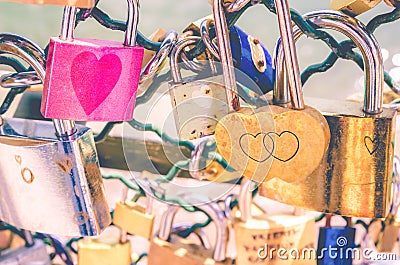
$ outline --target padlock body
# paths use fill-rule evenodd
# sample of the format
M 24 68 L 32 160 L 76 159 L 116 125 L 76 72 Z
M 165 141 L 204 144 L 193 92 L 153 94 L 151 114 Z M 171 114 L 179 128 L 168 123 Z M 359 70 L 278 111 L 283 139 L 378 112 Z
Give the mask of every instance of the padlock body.
M 331 0 L 330 7 L 331 9 L 335 10 L 339 10 L 347 14 L 352 16 L 356 16 L 365 12 L 371 9 L 381 2 L 383 0 Z
M 113 224 L 117 226 L 131 234 L 143 237 L 147 239 L 151 239 L 153 228 L 155 218 L 154 214 L 147 214 L 146 209 L 140 206 L 133 202 L 127 201 L 124 203 L 118 202 L 114 211 Z
M 29 247 L 22 246 L 15 248 L 10 248 L 6 250 L 0 252 L 0 265 L 20 265 L 29 264 L 46 265 L 50 265 L 52 264 L 50 260 L 49 255 L 47 252 L 46 246 L 42 240 L 35 240 L 33 246 Z
M 259 94 L 263 94 L 273 90 L 274 82 L 274 72 L 272 66 L 272 59 L 266 47 L 260 42 L 258 40 L 254 41 L 254 38 L 236 26 L 232 26 L 229 30 L 230 43 L 232 55 L 234 62 L 234 66 L 243 72 L 248 77 L 257 84 L 257 86 L 249 85 L 248 88 Z M 206 19 L 213 19 L 213 15 L 209 15 L 191 23 L 190 25 L 183 30 L 183 32 L 192 31 L 200 35 L 200 24 Z M 242 75 L 237 75 L 236 78 L 243 82 L 249 80 L 242 80 Z M 200 60 L 205 60 L 205 57 L 196 57 Z M 224 1 L 224 5 L 229 5 L 229 1 Z
M 356 229 L 352 227 L 332 227 L 328 228 L 322 227 L 320 229 L 318 241 L 318 247 L 317 251 L 318 255 L 317 265 L 351 265 L 353 260 L 359 257 L 353 256 L 353 252 L 349 250 L 356 248 L 355 247 L 355 233 Z
M 193 244 L 188 244 L 184 240 L 180 240 L 174 236 L 172 238 L 172 242 L 165 241 L 160 239 L 161 238 L 156 237 L 151 241 L 149 253 L 148 258 L 148 264 L 155 265 L 174 264 L 197 265 L 209 265 L 207 264 L 220 265 L 224 264 L 227 265 L 232 265 L 232 259 L 227 259 L 222 262 L 217 262 L 212 259 L 212 251 L 204 250 L 201 246 Z
M 85 121 L 123 121 L 132 120 L 144 50 L 141 46 L 128 47 L 119 42 L 89 39 L 76 39 L 72 41 L 63 41 L 58 38 L 51 38 L 50 43 L 46 68 L 46 77 L 44 83 L 41 111 L 44 117 L 50 118 Z
M 92 132 L 89 128 L 77 125 L 77 131 L 71 138 L 72 140 L 61 141 L 56 138 L 56 133 L 52 122 L 38 121 L 11 118 L 13 119 L 4 119 L 5 123 L 0 128 L 0 177 L 0 190 L 3 200 L 0 201 L 0 219 L 15 226 L 23 229 L 51 234 L 70 236 L 90 236 L 99 234 L 111 221 L 99 166 L 97 154 Z
M 314 219 L 307 216 L 279 215 L 259 215 L 247 221 L 246 223 L 238 222 L 234 225 L 236 242 L 237 253 L 236 264 L 239 265 L 264 264 L 272 265 L 290 265 L 288 264 L 305 265 L 310 264 L 312 259 L 306 255 L 297 257 L 294 253 L 292 259 L 287 252 L 288 259 L 278 258 L 276 250 L 283 248 L 288 251 L 293 248 L 299 249 L 300 254 L 303 249 L 309 249 L 314 248 L 315 235 L 314 230 Z
M 214 134 L 216 125 L 221 118 L 228 114 L 228 106 L 225 88 L 223 84 L 222 76 L 217 76 L 195 81 L 188 80 L 181 84 L 170 83 L 170 94 L 172 103 L 175 122 L 180 139 L 188 140 L 192 140 L 207 136 Z
M 113 242 L 102 242 L 101 240 L 91 239 L 86 240 L 85 239 L 78 241 L 78 265 L 91 265 L 95 264 L 102 265 L 131 265 L 131 245 L 129 240 L 125 243 L 118 243 L 117 240 Z
M 7 1 L 14 2 L 15 2 L 27 4 L 33 4 L 48 5 L 73 6 L 81 8 L 91 8 L 94 6 L 95 2 L 94 0 L 9 0 Z
M 394 149 L 395 110 L 385 108 L 382 113 L 376 116 L 369 116 L 363 113 L 361 105 L 353 102 L 339 102 L 321 99 L 306 98 L 306 103 L 320 110 L 329 124 L 331 136 L 329 147 L 321 164 L 314 172 L 303 181 L 288 183 L 278 179 L 273 179 L 263 184 L 260 190 L 261 195 L 288 204 L 321 212 L 326 212 L 346 216 L 373 218 L 382 218 L 386 216 L 389 210 L 392 194 L 392 173 Z
M 236 26 L 230 28 L 230 39 L 232 54 L 235 63 L 235 67 L 239 69 L 243 72 L 257 84 L 262 93 L 259 91 L 255 91 L 256 93 L 263 94 L 267 93 L 273 89 L 275 76 L 272 66 L 272 59 L 266 47 L 258 40 L 249 35 L 238 27 Z M 240 79 L 240 75 L 236 76 Z M 248 87 L 252 89 L 252 86 Z

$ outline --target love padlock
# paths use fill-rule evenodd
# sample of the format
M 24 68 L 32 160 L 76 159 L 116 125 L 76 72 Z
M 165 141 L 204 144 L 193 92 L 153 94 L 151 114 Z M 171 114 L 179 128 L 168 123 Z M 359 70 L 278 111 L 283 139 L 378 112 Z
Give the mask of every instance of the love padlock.
M 353 257 L 355 259 L 353 250 L 355 249 L 355 235 L 356 229 L 353 227 L 351 227 L 351 218 L 346 218 L 346 226 L 343 227 L 339 226 L 331 226 L 331 215 L 326 215 L 326 223 L 325 227 L 321 227 L 319 231 L 317 254 L 317 265 L 352 265 Z
M 0 117 L 0 174 L 1 183 L 0 192 L 5 200 L 0 200 L 0 219 L 19 228 L 51 234 L 70 236 L 79 236 L 98 235 L 111 221 L 102 180 L 94 139 L 91 129 L 83 126 L 75 126 L 74 121 L 59 120 L 55 119 L 51 122 Z M 9 34 L 0 34 L 0 52 L 21 58 L 31 66 L 37 73 L 40 79 L 44 81 L 45 71 L 44 51 L 35 44 L 20 36 Z
M 66 119 L 88 121 L 92 120 L 99 121 L 123 121 L 132 119 L 135 103 L 144 49 L 135 45 L 137 27 L 139 15 L 139 9 L 137 0 L 128 0 L 128 19 L 124 43 L 113 41 L 90 39 L 73 39 L 73 30 L 75 23 L 75 8 L 68 6 L 64 8 L 63 26 L 61 38 L 51 38 L 49 48 L 41 109 L 42 114 L 47 118 Z
M 91 264 L 108 265 L 112 264 L 119 265 L 130 265 L 132 261 L 131 258 L 131 244 L 127 237 L 126 231 L 119 230 L 120 234 L 119 238 L 111 236 L 101 236 L 98 238 L 84 238 L 78 241 L 78 264 L 81 265 L 93 265 Z
M 330 138 L 329 127 L 324 117 L 314 108 L 304 105 L 302 87 L 294 43 L 292 39 L 290 15 L 279 11 L 280 4 L 285 2 L 276 0 L 278 15 L 283 17 L 278 21 L 285 21 L 280 27 L 282 39 L 282 44 L 285 48 L 286 64 L 288 72 L 292 97 L 292 108 L 284 108 L 276 106 L 264 107 L 257 110 L 251 115 L 240 113 L 232 113 L 221 119 L 216 128 L 215 137 L 219 151 L 233 168 L 242 172 L 244 176 L 260 183 L 276 178 L 289 182 L 303 180 L 317 168 L 325 154 Z
M 123 197 L 121 201 L 117 203 L 115 210 L 114 209 L 113 223 L 124 231 L 126 231 L 131 234 L 141 236 L 149 240 L 152 236 L 154 221 L 155 217 L 152 211 L 153 196 L 149 194 L 146 194 L 146 198 L 147 202 L 146 208 L 139 205 L 135 202 L 129 201 L 127 199 L 128 188 L 124 188 Z
M 179 69 L 178 61 L 181 51 L 189 45 L 193 44 L 201 38 L 192 36 L 178 42 L 171 53 L 170 66 L 173 80 L 170 84 L 170 90 L 171 100 L 173 107 L 175 121 L 180 139 L 192 140 L 213 134 L 215 130 L 215 126 L 219 119 L 228 113 L 227 91 L 223 84 L 222 76 L 213 76 L 208 78 L 197 80 L 189 79 L 189 81 L 182 79 Z
M 260 187 L 260 194 L 272 198 L 281 202 L 322 212 L 327 212 L 347 216 L 377 218 L 386 217 L 389 210 L 392 193 L 393 142 L 396 111 L 392 109 L 382 108 L 383 82 L 383 69 L 382 58 L 378 44 L 374 38 L 359 21 L 342 13 L 333 11 L 308 13 L 305 17 L 322 28 L 327 28 L 336 30 L 351 38 L 362 51 L 366 75 L 364 105 L 363 109 L 358 103 L 350 102 L 341 102 L 323 99 L 305 98 L 308 103 L 322 112 L 327 119 L 331 133 L 331 138 L 328 150 L 320 166 L 305 179 L 292 184 L 276 179 L 264 184 Z M 282 89 L 284 67 L 283 60 L 283 51 L 280 47 L 276 60 L 277 90 L 274 101 L 280 104 L 285 104 L 289 101 L 287 91 Z M 295 34 L 296 40 L 303 34 L 296 27 Z
M 240 213 L 240 219 L 236 219 L 234 225 L 237 252 L 236 265 L 264 264 L 275 265 L 291 265 L 310 264 L 310 259 L 305 256 L 300 256 L 293 255 L 291 258 L 287 252 L 283 258 L 279 258 L 273 250 L 286 249 L 286 250 L 295 249 L 300 252 L 304 249 L 309 249 L 314 247 L 315 236 L 314 229 L 315 222 L 313 217 L 302 215 L 297 216 L 293 214 L 284 213 L 272 214 L 264 213 L 260 215 L 252 215 L 251 209 L 252 193 L 251 189 L 256 183 L 248 179 L 241 187 L 238 204 Z
M 162 217 L 160 230 L 158 236 L 152 239 L 149 252 L 148 260 L 148 264 L 157 265 L 165 264 L 166 261 L 171 264 L 178 264 L 180 263 L 194 265 L 200 265 L 213 264 L 217 265 L 228 264 L 232 264 L 232 260 L 226 257 L 228 234 L 228 225 L 227 220 L 217 203 L 213 202 L 204 204 L 204 202 L 196 207 L 205 212 L 212 220 L 216 226 L 216 242 L 213 250 L 207 250 L 197 245 L 189 244 L 185 244 L 185 242 L 180 240 L 173 240 L 171 233 L 174 219 L 176 214 L 180 207 L 174 205 L 169 207 Z

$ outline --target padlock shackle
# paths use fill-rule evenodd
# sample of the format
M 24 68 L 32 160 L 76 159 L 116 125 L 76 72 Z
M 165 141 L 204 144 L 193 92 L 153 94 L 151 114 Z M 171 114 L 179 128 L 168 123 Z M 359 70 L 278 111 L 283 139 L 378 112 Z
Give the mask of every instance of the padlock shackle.
M 221 65 L 222 67 L 223 78 L 225 87 L 226 87 L 229 112 L 235 112 L 240 109 L 240 105 L 237 87 L 236 84 L 236 80 L 232 55 L 229 36 L 229 32 L 223 6 L 223 0 L 212 0 L 212 6 L 214 21 L 215 31 L 218 44 Z
M 209 18 L 204 20 L 203 20 L 200 25 L 200 30 L 201 38 L 206 47 L 211 54 L 218 60 L 220 60 L 220 58 L 218 46 L 215 45 L 211 39 L 209 34 L 209 30 L 211 25 L 214 25 L 214 20 Z
M 36 44 L 28 39 L 18 35 L 8 33 L 0 34 L 0 52 L 7 53 L 16 56 L 20 58 L 29 64 L 37 73 L 43 84 L 45 77 L 45 64 L 46 66 L 45 54 L 42 48 L 41 48 Z M 55 127 L 57 136 L 61 138 L 72 135 L 76 132 L 75 125 L 75 121 L 66 120 L 62 120 L 54 119 L 53 123 Z
M 241 184 L 240 190 L 238 198 L 238 208 L 240 212 L 240 220 L 245 223 L 249 220 L 251 219 L 251 205 L 253 200 L 252 193 L 253 187 L 256 183 L 251 180 L 246 180 L 245 182 Z
M 286 73 L 288 77 L 291 99 L 293 109 L 297 110 L 301 110 L 305 108 L 304 103 L 303 92 L 300 72 L 295 42 L 293 35 L 293 31 L 291 17 L 289 7 L 288 0 L 275 0 L 276 11 L 278 20 L 279 29 L 281 38 L 281 46 L 283 50 L 284 54 L 284 63 L 286 67 Z
M 220 208 L 218 204 L 214 202 L 206 203 L 202 202 L 196 198 L 190 197 L 190 201 L 195 203 L 196 207 L 205 213 L 212 219 L 216 226 L 216 242 L 213 254 L 213 258 L 216 262 L 220 262 L 226 260 L 226 254 L 227 250 L 229 233 L 228 226 L 228 222 L 223 212 Z M 175 216 L 179 209 L 182 209 L 175 205 L 169 205 L 169 207 L 164 213 L 161 219 L 159 235 L 158 236 L 161 240 L 168 241 L 172 232 L 172 228 Z
M 203 228 L 198 228 L 193 231 L 193 234 L 197 237 L 204 248 L 204 249 L 209 250 L 211 249 L 211 245 L 210 243 L 207 235 Z M 173 225 L 171 234 L 178 234 L 185 231 L 185 230 L 190 229 L 193 225 L 193 223 L 188 223 L 184 222 L 182 223 L 178 223 Z
M 308 19 L 320 27 L 335 30 L 345 35 L 355 42 L 362 54 L 364 62 L 365 82 L 365 91 L 363 111 L 368 114 L 374 115 L 382 112 L 383 100 L 383 89 L 384 75 L 382 55 L 378 44 L 374 36 L 370 34 L 362 23 L 355 19 L 340 12 L 332 11 L 319 11 L 309 13 L 304 16 L 305 19 Z M 284 56 L 282 47 L 278 41 L 274 60 L 276 73 L 276 79 L 274 91 L 274 102 L 277 104 L 286 104 L 290 102 L 290 98 L 284 77 L 285 75 Z M 294 28 L 294 37 L 296 41 L 303 35 L 302 31 L 296 26 Z
M 196 42 L 200 40 L 200 37 L 194 36 L 188 36 L 183 39 L 179 40 L 176 43 L 170 54 L 170 68 L 173 82 L 176 84 L 182 84 L 183 82 L 179 67 L 179 59 L 183 51 L 187 46 L 195 44 Z
M 139 20 L 139 5 L 138 0 L 127 0 L 128 6 L 128 14 L 126 26 L 124 45 L 126 46 L 133 47 L 136 45 L 137 31 Z
M 159 49 L 149 62 L 144 68 L 144 69 L 141 74 L 141 78 L 139 84 L 143 84 L 145 82 L 149 80 L 152 80 L 155 75 L 161 70 L 161 68 L 166 60 L 170 54 L 177 40 L 178 34 L 176 31 L 172 30 L 165 35 L 165 38 L 161 45 Z
M 67 41 L 72 41 L 74 37 L 74 31 L 76 19 L 77 7 L 73 6 L 65 6 L 64 9 L 63 13 L 63 17 L 61 27 L 61 33 L 59 38 L 62 40 Z
M 136 45 L 137 31 L 139 20 L 139 7 L 138 0 L 127 0 L 128 6 L 128 14 L 127 18 L 125 34 L 124 45 L 129 47 L 133 47 Z M 76 19 L 77 7 L 73 6 L 65 6 L 64 9 L 62 22 L 61 29 L 60 39 L 66 41 L 72 41 L 74 37 L 73 35 L 75 26 Z

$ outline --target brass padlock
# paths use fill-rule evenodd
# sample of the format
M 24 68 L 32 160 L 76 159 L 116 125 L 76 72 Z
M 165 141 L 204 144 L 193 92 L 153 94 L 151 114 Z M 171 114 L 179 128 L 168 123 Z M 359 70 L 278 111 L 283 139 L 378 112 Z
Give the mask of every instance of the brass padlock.
M 170 237 L 171 235 L 172 225 L 175 215 L 180 208 L 177 206 L 170 206 L 166 212 L 162 216 L 159 234 L 151 241 L 148 259 L 148 264 L 155 265 L 163 265 L 167 261 L 171 264 L 204 265 L 209 264 L 232 264 L 232 260 L 226 257 L 228 234 L 228 222 L 217 203 L 212 202 L 205 204 L 199 204 L 197 207 L 210 216 L 216 226 L 216 243 L 213 251 L 207 250 L 196 245 L 187 245 L 183 242 Z
M 170 84 L 170 94 L 174 112 L 174 116 L 177 129 L 180 139 L 192 140 L 213 134 L 215 130 L 215 126 L 219 119 L 226 115 L 228 112 L 227 91 L 223 84 L 222 76 L 214 76 L 198 80 L 184 80 L 179 71 L 178 59 L 180 54 L 184 48 L 200 39 L 199 37 L 191 36 L 179 41 L 171 53 L 170 64 L 173 80 Z
M 361 14 L 373 8 L 383 0 L 331 0 L 330 5 L 331 10 L 336 10 L 341 11 L 351 16 L 356 16 Z
M 81 265 L 131 265 L 131 244 L 128 239 L 125 231 L 120 230 L 120 237 L 101 236 L 97 238 L 91 238 L 87 237 L 82 239 L 78 241 L 78 264 Z
M 123 193 L 123 197 L 121 201 L 117 202 L 115 210 L 114 209 L 113 223 L 121 229 L 131 234 L 143 237 L 149 240 L 152 235 L 155 216 L 152 212 L 153 198 L 151 194 L 146 194 L 146 208 L 139 205 L 135 202 L 127 200 L 128 188 L 124 187 Z
M 363 53 L 366 76 L 364 108 L 353 102 L 340 102 L 323 99 L 306 98 L 306 102 L 323 113 L 330 127 L 331 137 L 329 148 L 319 167 L 303 181 L 290 184 L 278 179 L 273 179 L 263 184 L 260 188 L 260 194 L 281 202 L 322 212 L 327 212 L 346 216 L 378 218 L 385 217 L 389 211 L 392 189 L 393 144 L 396 110 L 382 108 L 383 82 L 383 69 L 382 58 L 378 44 L 374 38 L 359 21 L 342 13 L 333 11 L 308 13 L 305 17 L 321 28 L 334 29 L 346 35 L 354 41 Z M 289 96 L 283 82 L 284 71 L 283 52 L 279 47 L 275 63 L 276 67 L 276 87 L 274 99 L 277 104 L 286 104 L 289 100 Z M 298 39 L 303 33 L 296 27 L 294 38 Z
M 300 251 L 306 248 L 313 248 L 315 239 L 314 227 L 315 223 L 313 217 L 302 215 L 297 216 L 293 214 L 274 214 L 272 215 L 264 214 L 256 216 L 252 216 L 251 209 L 252 194 L 251 189 L 256 183 L 248 179 L 246 182 L 242 184 L 239 196 L 239 210 L 241 214 L 240 219 L 236 219 L 234 225 L 235 232 L 237 253 L 236 264 L 239 265 L 262 264 L 280 265 L 287 264 L 305 265 L 310 264 L 310 260 L 305 256 L 291 258 L 287 255 L 288 260 L 284 258 L 280 259 L 270 249 L 279 249 L 281 248 L 289 250 L 294 248 Z

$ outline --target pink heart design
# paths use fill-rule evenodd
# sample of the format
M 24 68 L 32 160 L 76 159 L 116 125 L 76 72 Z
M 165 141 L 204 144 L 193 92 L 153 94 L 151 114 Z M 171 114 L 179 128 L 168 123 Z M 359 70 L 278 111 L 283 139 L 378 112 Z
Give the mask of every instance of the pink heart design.
M 75 57 L 72 64 L 70 76 L 75 93 L 83 109 L 87 115 L 90 115 L 110 94 L 114 88 L 120 77 L 122 69 L 122 64 L 120 58 L 114 54 L 109 54 L 102 56 L 99 61 L 94 53 L 90 52 L 82 52 Z

